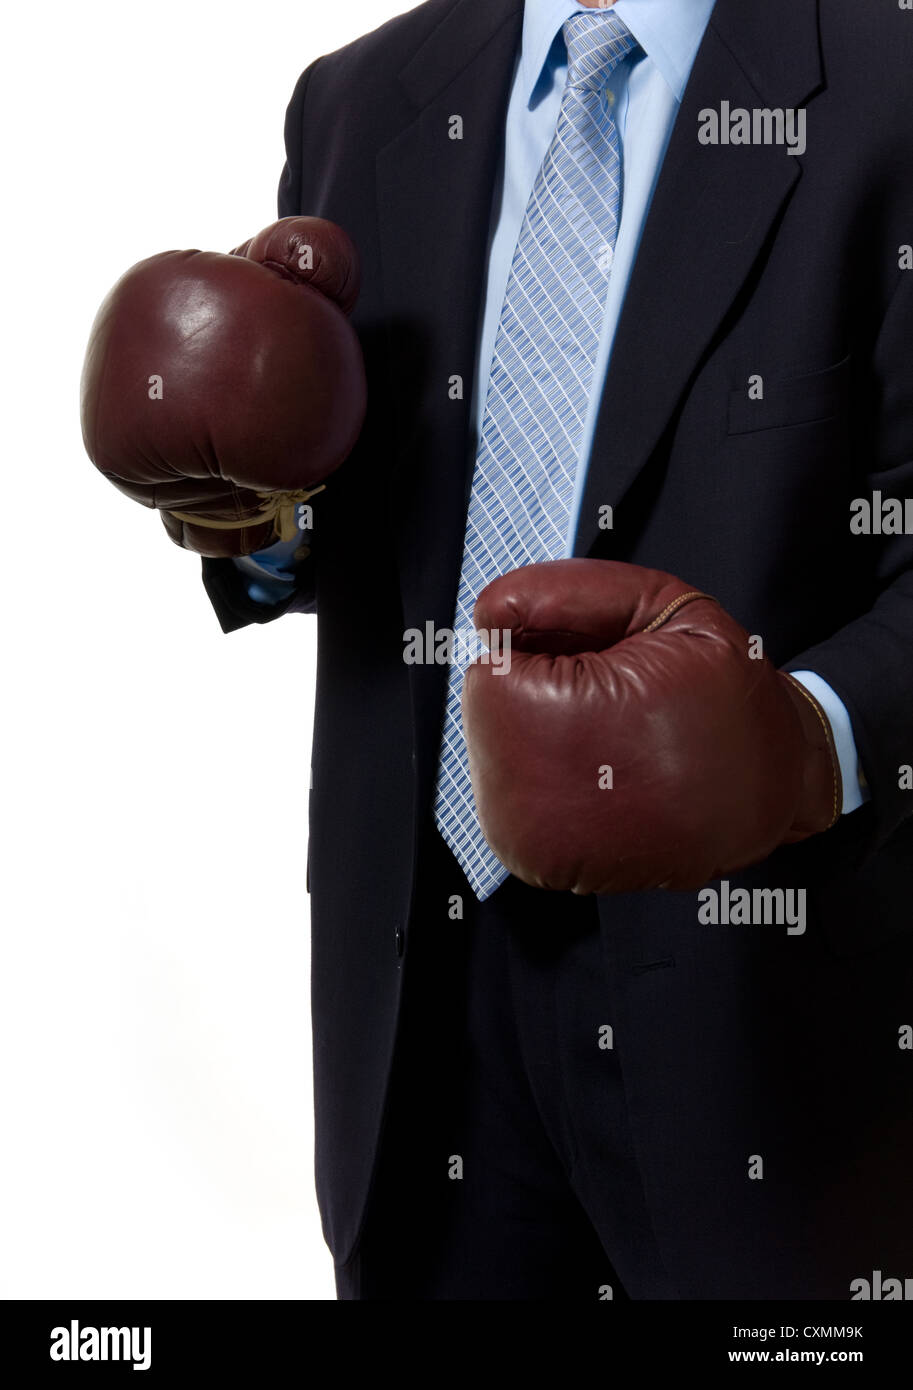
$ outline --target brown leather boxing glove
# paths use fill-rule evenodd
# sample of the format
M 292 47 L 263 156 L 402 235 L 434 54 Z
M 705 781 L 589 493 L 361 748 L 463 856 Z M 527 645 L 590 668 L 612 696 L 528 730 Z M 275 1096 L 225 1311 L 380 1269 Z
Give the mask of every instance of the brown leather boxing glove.
M 345 460 L 359 436 L 367 403 L 361 348 L 348 318 L 359 289 L 359 261 L 353 242 L 339 226 L 319 218 L 291 217 L 272 224 L 229 255 L 192 250 L 166 252 L 138 263 L 119 280 L 101 306 L 91 332 L 82 379 L 81 408 L 84 445 L 93 462 L 118 488 L 147 506 L 159 509 L 169 534 L 177 544 L 211 557 L 246 554 L 297 534 L 296 508 Z
M 575 558 L 517 569 L 488 585 L 476 603 L 474 621 L 479 630 L 510 630 L 510 671 L 477 661 L 466 673 L 462 708 L 473 791 L 482 828 L 494 853 L 513 874 L 535 886 L 588 894 L 661 888 L 690 889 L 764 859 L 778 847 L 827 829 L 836 820 L 843 799 L 839 765 L 827 717 L 804 687 L 764 659 L 751 659 L 750 636 L 713 598 L 662 572 L 616 562 Z

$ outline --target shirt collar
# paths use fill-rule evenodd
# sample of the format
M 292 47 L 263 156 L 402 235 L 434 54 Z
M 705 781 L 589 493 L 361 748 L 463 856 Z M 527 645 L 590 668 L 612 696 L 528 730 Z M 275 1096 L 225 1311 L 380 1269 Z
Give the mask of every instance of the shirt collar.
M 658 70 L 675 97 L 680 103 L 696 55 L 716 0 L 617 0 L 614 8 Z M 573 0 L 525 0 L 521 55 L 521 67 L 525 99 L 529 103 L 551 52 L 553 43 L 564 21 L 573 14 L 595 12 Z

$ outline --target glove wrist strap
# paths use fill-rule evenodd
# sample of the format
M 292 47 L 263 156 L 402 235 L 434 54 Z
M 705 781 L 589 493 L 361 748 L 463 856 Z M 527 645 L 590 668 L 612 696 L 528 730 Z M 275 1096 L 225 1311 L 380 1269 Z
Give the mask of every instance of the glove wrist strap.
M 318 488 L 256 493 L 264 504 L 259 510 L 242 519 L 226 520 L 205 517 L 195 513 L 187 513 L 168 509 L 171 516 L 190 525 L 216 530 L 240 530 L 272 522 L 277 540 L 285 542 L 295 539 L 299 533 L 296 514 L 298 506 L 326 488 L 322 483 Z
M 793 843 L 830 828 L 840 816 L 843 799 L 842 776 L 829 720 L 819 703 L 804 686 L 789 673 L 779 672 L 801 723 L 805 745 L 805 753 L 802 788 L 796 814 L 785 843 Z

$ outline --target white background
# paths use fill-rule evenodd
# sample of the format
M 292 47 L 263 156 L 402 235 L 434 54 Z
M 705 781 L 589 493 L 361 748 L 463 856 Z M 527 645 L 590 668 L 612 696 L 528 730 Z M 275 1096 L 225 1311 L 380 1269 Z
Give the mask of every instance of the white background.
M 264 8 L 222 0 L 158 0 L 153 6 L 88 2 L 15 8 L 7 18 L 2 110 L 6 204 L 3 257 L 3 703 L 2 952 L 0 972 L 0 1298 L 333 1299 L 335 1291 L 314 1197 L 309 1020 L 308 906 L 305 890 L 306 812 L 315 653 L 315 622 L 299 615 L 223 637 L 199 579 L 199 559 L 173 546 L 156 516 L 112 489 L 83 454 L 78 421 L 78 375 L 91 320 L 110 284 L 135 260 L 172 246 L 228 250 L 274 219 L 285 105 L 304 66 L 413 5 L 392 0 L 278 0 Z

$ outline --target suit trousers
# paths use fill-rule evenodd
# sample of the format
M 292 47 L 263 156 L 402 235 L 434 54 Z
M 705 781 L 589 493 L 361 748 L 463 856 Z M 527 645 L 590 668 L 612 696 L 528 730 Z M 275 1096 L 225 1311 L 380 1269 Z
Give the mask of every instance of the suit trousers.
M 405 951 L 401 1016 L 380 1149 L 363 1225 L 352 1256 L 336 1269 L 338 1299 L 591 1300 L 678 1299 L 662 1264 L 646 1205 L 628 1119 L 622 1075 L 608 1017 L 607 967 L 594 899 L 534 889 L 511 877 L 484 903 L 477 902 L 460 867 L 431 822 L 424 830 L 417 898 Z

